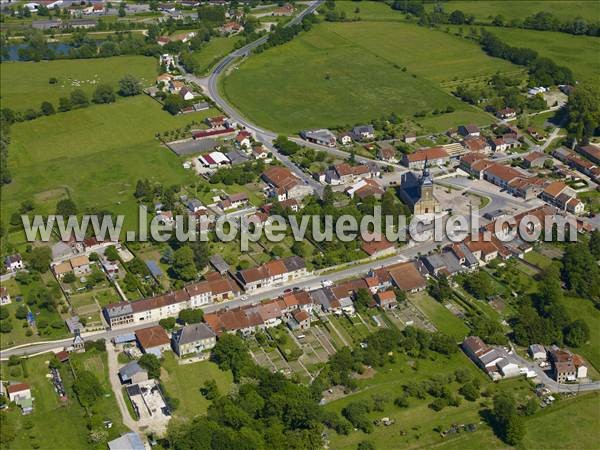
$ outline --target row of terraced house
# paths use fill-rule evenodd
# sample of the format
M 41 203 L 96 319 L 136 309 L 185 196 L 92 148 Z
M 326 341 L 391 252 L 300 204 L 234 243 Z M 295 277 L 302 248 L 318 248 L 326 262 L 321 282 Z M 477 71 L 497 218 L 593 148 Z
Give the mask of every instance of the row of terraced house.
M 109 305 L 104 309 L 104 315 L 111 328 L 116 328 L 134 325 L 144 322 L 153 322 L 170 317 L 177 317 L 180 311 L 189 308 L 198 308 L 208 304 L 219 302 L 237 297 L 243 292 L 255 292 L 260 289 L 272 287 L 308 275 L 306 264 L 302 258 L 294 256 L 278 260 L 274 260 L 254 268 L 241 270 L 234 274 L 227 272 L 210 272 L 204 276 L 205 280 L 186 285 L 183 289 L 157 296 L 131 302 L 122 302 Z

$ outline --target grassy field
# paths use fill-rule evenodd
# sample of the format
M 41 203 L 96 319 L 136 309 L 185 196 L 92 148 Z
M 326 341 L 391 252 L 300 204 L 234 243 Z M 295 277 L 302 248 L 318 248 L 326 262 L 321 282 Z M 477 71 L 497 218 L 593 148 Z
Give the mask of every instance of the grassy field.
M 361 21 L 393 21 L 397 22 L 406 20 L 404 14 L 398 11 L 391 10 L 390 6 L 382 2 L 363 1 L 359 2 L 353 1 L 342 1 L 338 0 L 336 3 L 336 11 L 345 12 L 348 19 L 360 18 Z M 359 11 L 356 12 L 357 7 Z
M 132 74 L 142 81 L 145 86 L 152 84 L 156 75 L 157 63 L 154 58 L 139 56 L 121 56 L 121 57 L 75 60 L 2 63 L 2 69 L 0 73 L 0 79 L 2 87 L 1 103 L 3 108 L 10 108 L 21 111 L 30 108 L 38 109 L 43 101 L 50 101 L 56 108 L 60 97 L 69 95 L 75 88 L 81 88 L 90 95 L 98 83 L 107 83 L 117 87 L 118 81 L 126 74 Z M 49 77 L 56 77 L 59 83 L 49 84 Z
M 194 59 L 198 65 L 199 69 L 197 72 L 198 75 L 202 75 L 208 72 L 211 67 L 222 57 L 231 52 L 234 48 L 236 43 L 240 40 L 239 36 L 229 37 L 231 38 L 220 37 L 211 39 L 208 43 L 199 50 L 194 52 Z
M 184 365 L 178 365 L 177 361 L 171 353 L 166 352 L 163 367 L 167 373 L 163 371 L 161 378 L 167 388 L 168 394 L 180 400 L 179 408 L 176 410 L 175 415 L 189 419 L 197 415 L 205 414 L 210 402 L 203 397 L 200 391 L 205 381 L 213 379 L 217 382 L 220 394 L 225 394 L 229 392 L 233 380 L 231 372 L 225 372 L 220 370 L 216 364 L 207 361 Z
M 450 358 L 442 357 L 426 360 L 418 360 L 415 368 L 411 368 L 405 356 L 399 356 L 396 362 L 379 369 L 372 378 L 358 380 L 360 390 L 356 393 L 327 404 L 324 408 L 340 412 L 349 402 L 366 401 L 375 394 L 390 399 L 382 412 L 371 412 L 368 417 L 373 420 L 385 417 L 395 419 L 396 423 L 387 427 L 375 427 L 374 432 L 368 435 L 360 431 L 351 431 L 349 435 L 342 436 L 330 431 L 330 448 L 341 449 L 355 449 L 358 443 L 364 440 L 370 441 L 378 448 L 428 448 L 449 445 L 458 448 L 503 448 L 503 444 L 494 436 L 490 428 L 482 422 L 479 413 L 485 398 L 474 402 L 463 401 L 459 407 L 448 407 L 439 412 L 435 412 L 427 406 L 432 401 L 429 397 L 425 400 L 409 398 L 409 408 L 399 408 L 392 403 L 401 393 L 401 386 L 409 381 L 419 381 L 434 375 L 451 373 L 458 368 L 467 368 L 472 376 L 480 380 L 484 389 L 491 383 L 462 353 L 456 353 Z M 444 430 L 457 423 L 478 423 L 478 430 L 474 433 L 464 433 L 455 438 L 443 438 L 433 429 L 440 425 Z M 497 384 L 496 389 L 507 389 L 524 393 L 530 389 L 523 379 Z M 456 391 L 458 384 L 453 383 L 449 386 L 452 391 Z
M 474 15 L 477 21 L 490 21 L 495 15 L 502 15 L 506 20 L 517 19 L 521 20 L 528 16 L 542 11 L 549 12 L 562 19 L 572 19 L 580 16 L 592 20 L 593 18 L 598 19 L 599 11 L 598 3 L 594 1 L 584 0 L 505 0 L 501 1 L 495 0 L 479 0 L 475 1 L 447 1 L 442 4 L 445 11 L 449 13 L 455 10 L 460 10 L 467 14 Z M 433 10 L 433 4 L 429 4 L 428 8 Z
M 572 320 L 578 319 L 582 319 L 586 322 L 590 329 L 590 340 L 580 348 L 572 349 L 576 352 L 579 353 L 591 363 L 597 371 L 600 371 L 600 312 L 594 306 L 590 300 L 574 297 L 565 297 L 563 303 L 567 310 Z
M 183 116 L 172 116 L 160 109 L 160 105 L 145 95 L 130 98 L 119 98 L 116 103 L 109 105 L 100 105 L 16 124 L 12 127 L 9 163 L 13 177 L 13 182 L 3 188 L 3 203 L 2 214 L 5 221 L 18 208 L 21 200 L 34 199 L 37 214 L 53 212 L 57 201 L 69 194 L 81 210 L 91 207 L 108 209 L 116 214 L 126 214 L 125 227 L 131 227 L 137 223 L 136 202 L 132 195 L 137 179 L 146 178 L 166 184 L 183 184 L 197 180 L 192 173 L 183 169 L 180 160 L 172 153 L 160 145 L 154 137 L 155 133 L 182 127 L 193 120 L 199 121 L 216 112 L 210 109 L 201 113 Z
M 509 28 L 487 27 L 487 29 L 495 34 L 509 45 L 530 48 L 536 51 L 542 56 L 551 58 L 558 64 L 569 67 L 573 72 L 578 80 L 598 83 L 600 79 L 600 41 L 597 37 L 587 36 L 578 36 L 557 32 L 540 31 Z M 598 18 L 598 12 L 595 17 Z
M 17 450 L 34 448 L 76 450 L 84 448 L 105 448 L 106 444 L 100 444 L 96 447 L 90 445 L 87 440 L 88 434 L 84 409 L 80 406 L 70 387 L 71 380 L 67 366 L 63 365 L 61 369 L 65 382 L 68 398 L 66 402 L 61 402 L 50 380 L 46 376 L 49 371 L 47 363 L 51 355 L 45 354 L 26 360 L 28 377 L 24 376 L 21 368 L 17 373 L 3 361 L 1 367 L 1 380 L 22 381 L 31 384 L 34 401 L 34 411 L 31 416 L 22 416 L 18 407 L 12 407 L 7 411 L 0 414 L 1 426 L 14 430 L 15 438 L 9 443 L 3 443 L 3 447 Z M 108 418 L 113 419 L 113 426 L 109 431 L 109 439 L 114 439 L 125 431 L 113 395 L 109 389 L 106 368 L 101 355 L 94 352 L 74 356 L 75 364 L 80 363 L 96 373 L 109 395 L 100 399 L 94 409 L 103 419 Z
M 562 401 L 528 419 L 526 425 L 526 433 L 522 448 L 527 449 L 540 449 L 544 448 L 561 449 L 588 449 L 597 448 L 598 440 L 598 423 L 600 419 L 600 394 L 596 392 L 590 394 L 582 395 L 575 398 Z
M 426 293 L 414 294 L 410 299 L 414 305 L 422 311 L 436 327 L 440 331 L 449 335 L 458 340 L 461 340 L 468 334 L 469 330 L 463 321 L 450 312 L 449 310 Z
M 459 101 L 441 89 L 438 82 L 493 73 L 497 71 L 514 71 L 515 67 L 501 60 L 488 58 L 474 43 L 408 24 L 371 22 L 320 24 L 287 44 L 270 49 L 248 59 L 223 80 L 222 88 L 227 98 L 251 119 L 270 129 L 294 133 L 304 128 L 317 127 L 331 127 L 368 121 L 393 112 L 401 116 L 411 116 L 417 112 L 452 106 L 456 112 L 417 120 L 432 129 L 442 130 L 463 122 L 489 123 L 489 116 Z

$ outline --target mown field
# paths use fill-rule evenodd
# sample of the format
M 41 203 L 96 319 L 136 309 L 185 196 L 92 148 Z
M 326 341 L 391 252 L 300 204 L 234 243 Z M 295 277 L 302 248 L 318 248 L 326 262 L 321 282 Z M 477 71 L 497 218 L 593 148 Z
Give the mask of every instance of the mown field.
M 579 81 L 589 81 L 597 83 L 600 81 L 600 38 L 589 36 L 576 36 L 559 32 L 541 31 L 512 28 L 487 27 L 485 28 L 494 33 L 506 43 L 513 46 L 530 48 L 536 51 L 541 55 L 553 59 L 556 63 L 570 68 Z M 596 16 L 600 21 L 600 6 Z
M 202 395 L 200 391 L 206 380 L 216 380 L 220 395 L 226 395 L 231 388 L 233 381 L 231 371 L 221 371 L 216 364 L 208 361 L 198 362 L 192 364 L 180 365 L 173 355 L 169 351 L 165 355 L 165 360 L 161 377 L 170 395 L 180 400 L 179 406 L 174 415 L 187 419 L 191 419 L 195 416 L 205 414 L 207 409 L 211 402 Z
M 180 184 L 196 180 L 192 173 L 183 169 L 179 158 L 158 143 L 154 133 L 180 128 L 194 120 L 198 122 L 216 111 L 210 110 L 184 116 L 173 116 L 161 110 L 160 105 L 145 95 L 131 98 L 118 98 L 116 103 L 109 105 L 95 105 L 87 108 L 40 118 L 33 121 L 15 124 L 11 130 L 12 141 L 9 151 L 9 162 L 13 178 L 12 183 L 3 187 L 3 201 L 2 216 L 5 220 L 18 209 L 20 202 L 27 199 L 33 199 L 37 212 L 45 213 L 52 212 L 58 200 L 70 195 L 81 210 L 91 207 L 107 209 L 117 214 L 127 213 L 126 226 L 137 224 L 136 202 L 132 195 L 138 178 L 146 178 L 166 184 Z
M 456 1 L 451 0 L 443 3 L 444 10 L 449 13 L 455 10 L 460 10 L 467 14 L 474 15 L 477 21 L 489 21 L 497 15 L 502 15 L 506 20 L 517 19 L 521 20 L 528 16 L 541 12 L 549 12 L 562 19 L 570 19 L 578 17 L 583 17 L 587 19 L 598 18 L 600 13 L 600 7 L 597 1 L 591 0 L 508 0 L 504 1 L 494 0 Z M 428 8 L 433 10 L 433 4 L 429 4 Z
M 513 71 L 517 68 L 504 61 L 487 57 L 474 43 L 409 24 L 361 21 L 351 23 L 319 24 L 309 32 L 301 34 L 290 43 L 270 49 L 248 59 L 223 80 L 222 88 L 228 99 L 253 121 L 270 129 L 294 133 L 304 128 L 317 127 L 331 127 L 368 121 L 394 112 L 400 116 L 412 117 L 414 113 L 452 106 L 456 112 L 418 119 L 426 127 L 441 130 L 466 122 L 489 123 L 489 116 L 459 101 L 441 89 L 439 82 L 494 73 L 498 71 Z M 390 9 L 388 14 L 397 14 Z
M 59 97 L 68 96 L 75 88 L 81 88 L 89 94 L 93 92 L 98 83 L 107 83 L 116 87 L 119 80 L 126 74 L 132 74 L 142 81 L 145 86 L 151 85 L 154 81 L 157 71 L 157 62 L 154 58 L 139 56 L 121 56 L 120 57 L 78 60 L 67 60 L 32 62 L 8 62 L 2 63 L 0 73 L 0 80 L 2 87 L 0 100 L 3 108 L 10 108 L 20 111 L 30 108 L 38 109 L 43 101 L 50 101 L 57 109 Z M 51 77 L 55 77 L 58 81 L 55 85 L 48 82 Z
M 235 36 L 230 38 L 220 37 L 211 39 L 208 43 L 199 50 L 193 52 L 194 56 L 194 59 L 198 65 L 198 69 L 197 74 L 200 75 L 206 74 L 218 60 L 232 51 L 235 47 L 235 45 L 240 39 L 239 37 Z

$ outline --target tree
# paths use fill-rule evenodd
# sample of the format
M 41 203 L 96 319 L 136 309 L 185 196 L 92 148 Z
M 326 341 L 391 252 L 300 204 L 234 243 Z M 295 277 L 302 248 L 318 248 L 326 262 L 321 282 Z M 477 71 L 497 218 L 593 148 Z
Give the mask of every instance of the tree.
M 375 446 L 372 442 L 368 441 L 362 441 L 358 443 L 357 450 L 375 450 L 376 447 Z
M 75 90 L 71 92 L 70 97 L 71 102 L 74 107 L 87 107 L 89 104 L 89 99 L 87 94 L 81 89 L 75 89 Z
M 203 316 L 203 309 L 184 309 L 179 312 L 178 319 L 181 323 L 188 324 L 201 323 Z
M 66 112 L 71 110 L 72 108 L 72 104 L 69 98 L 65 97 L 60 97 L 59 100 L 59 105 L 58 110 L 61 112 Z
M 183 107 L 185 102 L 181 96 L 174 94 L 169 94 L 165 99 L 163 105 L 163 109 L 174 115 L 178 114 Z
M 119 94 L 123 96 L 133 96 L 141 94 L 142 88 L 140 81 L 131 74 L 126 74 L 119 82 Z
M 41 105 L 41 113 L 47 116 L 55 114 L 55 110 L 53 104 L 47 101 L 43 101 Z
M 26 319 L 28 311 L 28 308 L 24 305 L 19 305 L 19 306 L 15 312 L 15 317 L 20 320 L 22 320 Z
M 589 327 L 586 322 L 582 319 L 577 319 L 568 326 L 565 333 L 565 341 L 569 346 L 578 347 L 582 346 L 589 340 L 590 336 L 590 331 Z
M 205 381 L 201 390 L 202 395 L 208 400 L 213 400 L 219 396 L 219 392 L 217 384 L 215 380 L 214 379 L 210 379 Z
M 104 255 L 109 261 L 113 262 L 119 260 L 119 255 L 117 250 L 115 246 L 111 245 L 112 246 L 108 246 L 105 250 Z
M 68 216 L 77 215 L 78 211 L 77 207 L 73 200 L 69 199 L 62 199 L 57 203 L 56 208 L 56 215 L 61 216 L 68 219 Z
M 147 370 L 149 378 L 158 379 L 160 378 L 161 362 L 157 356 L 153 354 L 149 353 L 144 353 L 140 358 L 137 363 L 143 368 Z
M 539 409 L 538 400 L 534 397 L 529 399 L 527 403 L 523 406 L 523 414 L 526 416 L 530 416 L 534 414 Z
M 8 309 L 4 307 L 0 307 L 0 320 L 3 320 L 8 318 L 9 317 L 9 313 Z
M 112 103 L 116 100 L 116 96 L 113 89 L 110 85 L 106 84 L 99 84 L 96 88 L 93 94 L 93 100 L 95 103 L 102 104 Z
M 510 445 L 515 446 L 521 444 L 525 435 L 525 426 L 522 418 L 515 414 L 511 416 L 506 424 L 505 430 L 505 434 L 504 438 L 506 443 Z
M 589 247 L 590 251 L 594 257 L 598 260 L 600 260 L 600 230 L 597 229 L 592 232 L 590 236 Z
M 67 272 L 63 277 L 63 282 L 69 284 L 75 282 L 76 280 L 75 274 L 72 272 Z
M 37 272 L 44 273 L 48 270 L 52 257 L 50 248 L 46 246 L 40 246 L 33 248 L 31 252 L 26 256 L 28 268 L 32 270 Z
M 121 17 L 121 18 L 126 16 L 126 12 L 125 5 L 123 2 L 121 2 L 118 9 L 118 16 Z
M 464 282 L 463 282 L 465 290 L 477 298 L 482 300 L 486 299 L 494 293 L 494 290 L 489 277 L 484 271 L 479 271 L 473 274 L 468 275 L 464 278 Z
M 176 319 L 172 317 L 168 317 L 170 318 L 166 318 L 159 320 L 159 325 L 168 331 L 172 330 L 174 328 L 176 323 Z
M 96 400 L 102 396 L 104 391 L 100 382 L 93 372 L 86 370 L 78 370 L 76 373 L 76 378 L 73 384 L 73 389 L 77 396 L 80 403 L 85 407 L 92 407 Z
M 221 336 L 212 352 L 212 360 L 223 370 L 231 370 L 234 376 L 234 380 L 238 380 L 253 363 L 244 340 L 237 335 L 225 333 Z
M 197 274 L 197 269 L 194 262 L 194 254 L 192 250 L 189 246 L 183 246 L 175 251 L 172 269 L 176 277 L 184 281 L 190 281 L 196 278 Z
M 479 390 L 473 382 L 469 382 L 465 384 L 459 389 L 459 393 L 467 400 L 470 401 L 474 401 L 478 399 L 479 397 Z
M 356 295 L 355 304 L 357 308 L 357 309 L 364 310 L 368 308 L 372 300 L 372 297 L 367 289 L 361 288 L 357 290 Z

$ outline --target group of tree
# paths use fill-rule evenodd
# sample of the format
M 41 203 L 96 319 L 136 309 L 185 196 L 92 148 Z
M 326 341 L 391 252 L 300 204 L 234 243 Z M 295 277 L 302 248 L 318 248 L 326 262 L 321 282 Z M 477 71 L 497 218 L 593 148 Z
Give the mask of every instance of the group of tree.
M 539 343 L 547 345 L 564 343 L 574 347 L 579 347 L 589 340 L 590 331 L 586 322 L 581 319 L 572 321 L 564 305 L 565 300 L 561 284 L 560 271 L 556 264 L 552 264 L 541 273 L 538 278 L 538 291 L 531 296 L 525 296 L 521 298 L 518 313 L 513 321 L 513 333 L 515 342 L 520 345 L 529 345 L 535 343 Z M 564 259 L 570 260 L 574 252 L 585 252 L 584 247 L 577 247 L 578 244 L 570 244 L 567 248 Z M 593 272 L 593 263 L 586 267 Z
M 571 136 L 577 139 L 579 143 L 586 144 L 592 136 L 600 134 L 600 87 L 595 83 L 583 83 L 576 86 L 575 90 L 569 98 L 567 106 L 567 127 Z
M 581 240 L 576 243 L 571 243 L 566 246 L 562 261 L 562 277 L 566 284 L 568 289 L 580 297 L 588 298 L 597 303 L 600 303 L 600 269 L 597 263 L 600 244 L 600 234 L 597 229 L 591 234 L 588 242 Z
M 226 185 L 244 185 L 250 183 L 255 182 L 264 170 L 265 166 L 263 160 L 259 160 L 255 161 L 248 161 L 243 164 L 227 168 L 217 170 L 210 178 L 209 181 L 212 184 L 222 183 Z
M 67 98 L 67 96 L 60 97 L 57 106 L 48 101 L 43 101 L 40 106 L 39 110 L 30 108 L 22 112 L 13 111 L 9 109 L 3 109 L 3 116 L 10 117 L 12 122 L 16 122 L 33 120 L 39 117 L 53 115 L 59 112 L 66 112 L 76 109 L 89 107 L 91 103 L 102 104 L 112 103 L 116 101 L 116 94 L 112 86 L 106 83 L 102 83 L 97 85 L 90 97 L 87 92 L 80 88 L 74 89 Z M 117 93 L 123 97 L 137 95 L 141 93 L 142 89 L 140 81 L 133 76 L 128 74 L 123 77 L 119 82 L 119 89 Z
M 543 31 L 555 31 L 578 35 L 600 36 L 600 20 L 590 21 L 580 16 L 573 18 L 565 19 L 561 19 L 546 11 L 541 11 L 525 18 L 522 23 L 523 28 L 532 29 Z

